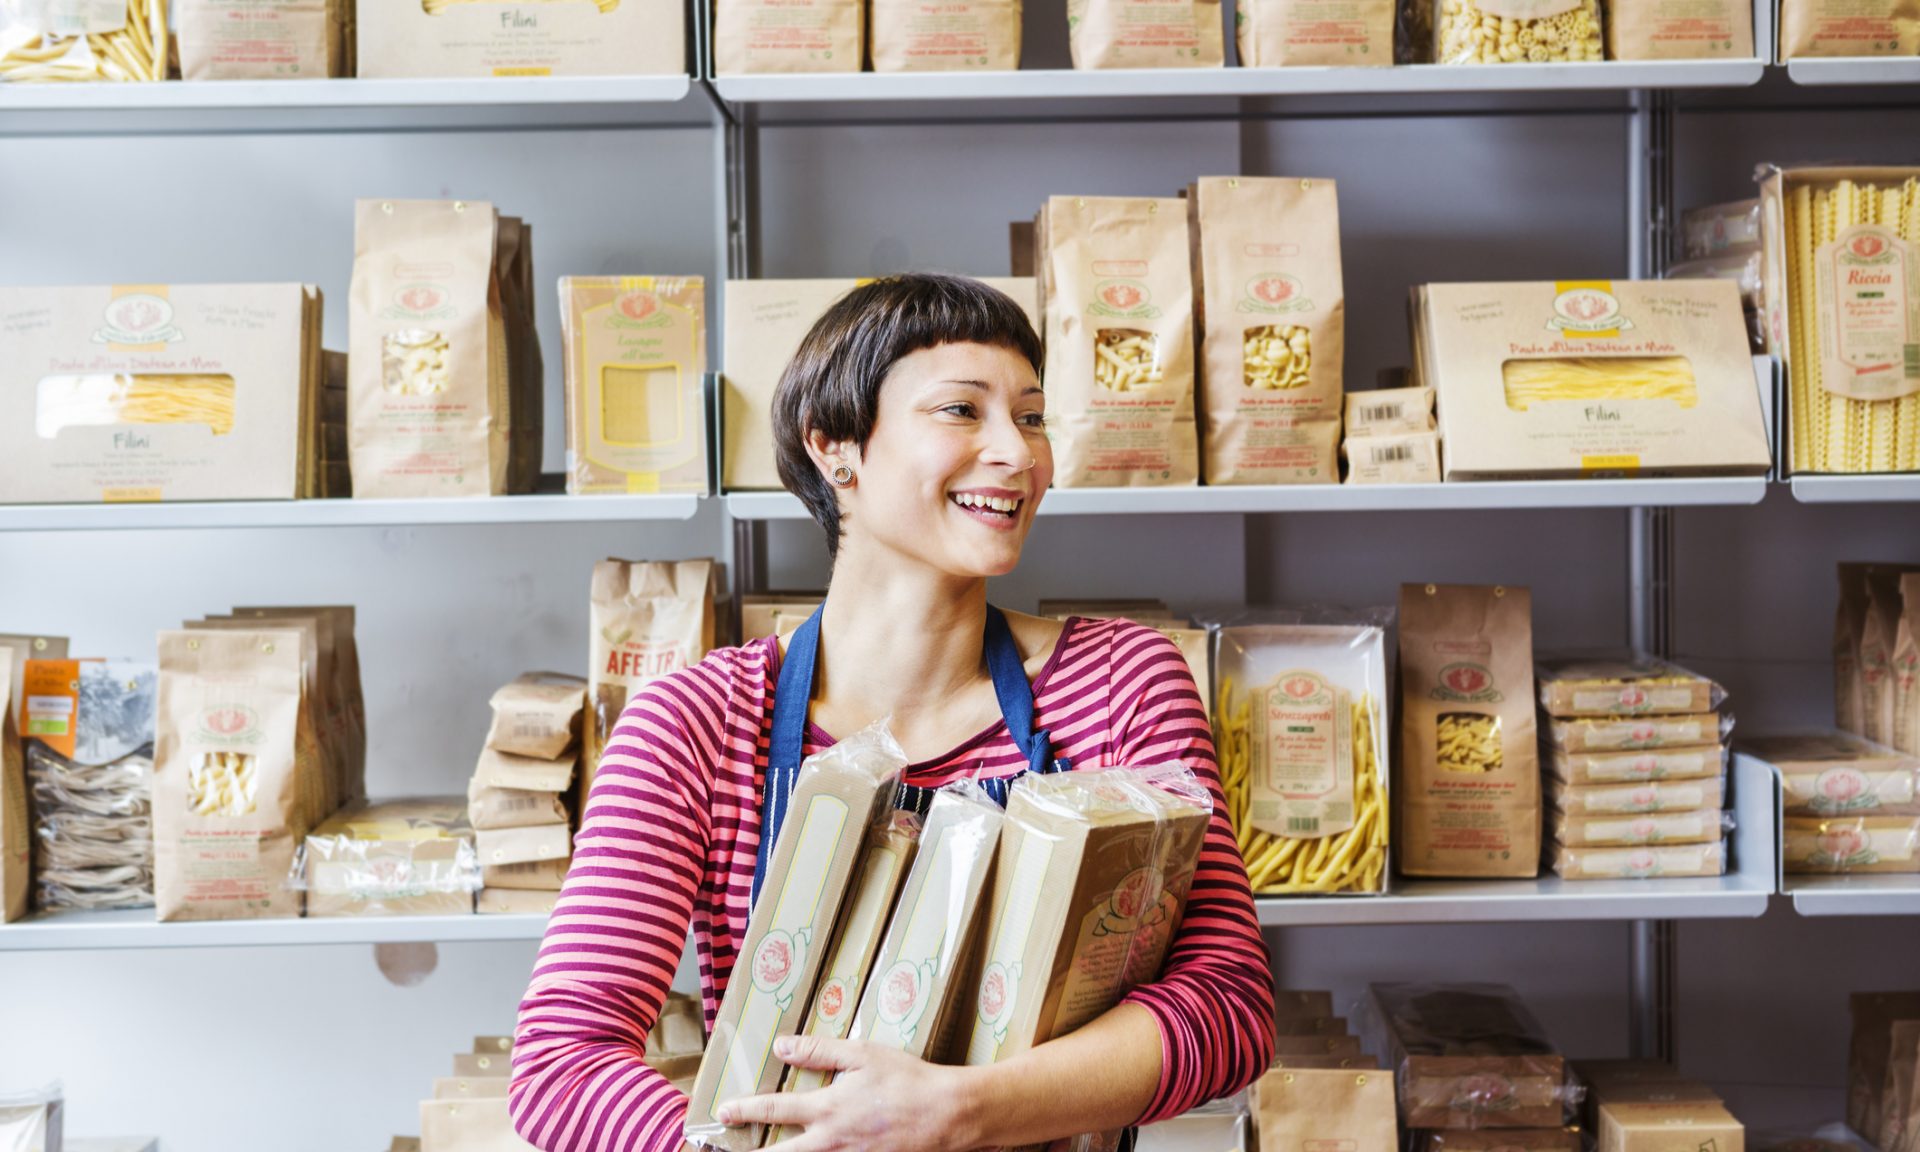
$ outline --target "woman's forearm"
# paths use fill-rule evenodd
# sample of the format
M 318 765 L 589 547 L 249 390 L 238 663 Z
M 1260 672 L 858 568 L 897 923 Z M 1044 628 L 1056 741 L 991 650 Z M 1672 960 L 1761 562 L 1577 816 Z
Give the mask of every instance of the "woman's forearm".
M 1016 1148 L 1086 1132 L 1102 1132 L 1122 1128 L 1137 1121 L 1152 1102 L 1161 1080 L 1163 1059 L 1161 1030 L 1153 1014 L 1137 1004 L 1121 1004 L 1078 1030 L 1005 1062 L 965 1070 L 963 1110 L 969 1133 L 968 1146 L 979 1148 Z

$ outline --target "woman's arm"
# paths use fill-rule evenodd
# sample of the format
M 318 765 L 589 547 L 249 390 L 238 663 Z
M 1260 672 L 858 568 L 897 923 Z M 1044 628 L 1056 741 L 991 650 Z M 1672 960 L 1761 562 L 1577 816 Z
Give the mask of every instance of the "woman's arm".
M 614 729 L 591 790 L 565 886 L 550 921 L 518 1020 L 509 1100 L 515 1128 L 524 1139 L 549 1152 L 599 1152 L 603 1149 L 670 1151 L 681 1147 L 686 1097 L 643 1062 L 646 1038 L 670 987 L 684 947 L 705 869 L 710 817 L 706 766 L 719 755 L 716 731 L 700 698 L 687 694 L 712 672 L 698 668 L 649 686 L 634 697 Z M 711 698 L 726 699 L 722 683 Z

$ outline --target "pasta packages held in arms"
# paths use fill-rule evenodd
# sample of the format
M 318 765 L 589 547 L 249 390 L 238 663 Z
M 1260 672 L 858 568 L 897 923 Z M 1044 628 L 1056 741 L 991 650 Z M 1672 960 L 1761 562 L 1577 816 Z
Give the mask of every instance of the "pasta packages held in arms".
M 1442 64 L 1510 64 L 1600 61 L 1604 56 L 1603 17 L 1599 0 L 1435 0 L 1435 62 Z
M 495 267 L 496 214 L 492 205 L 478 201 L 361 200 L 357 204 L 350 324 L 350 449 L 355 498 L 504 495 L 507 491 L 511 416 L 505 320 Z
M 1036 231 L 1041 309 L 1045 319 L 1045 378 L 1049 397 L 1050 434 L 1056 457 L 1056 487 L 1191 486 L 1198 478 L 1191 276 L 1184 203 L 1177 199 L 1054 196 L 1041 212 Z
M 1343 397 L 1344 303 L 1336 184 L 1330 179 L 1207 177 L 1190 186 L 1187 201 L 1196 282 L 1196 321 L 1201 331 L 1201 409 L 1203 479 L 1208 484 L 1336 483 Z
M 0 503 L 107 503 L 204 500 L 292 499 L 316 494 L 318 428 L 306 411 L 319 389 L 321 300 L 318 290 L 297 284 L 215 285 L 150 284 L 63 288 L 0 288 L 0 332 L 6 333 L 6 355 L 0 367 Z
M 1539 866 L 1542 808 L 1534 707 L 1530 594 L 1525 587 L 1402 585 L 1399 616 L 1400 644 L 1402 780 L 1399 791 L 1400 869 L 1405 875 L 1471 878 L 1536 876 Z
M 569 493 L 706 493 L 709 484 L 703 375 L 705 371 L 705 281 L 699 277 L 563 277 L 559 287 L 566 354 L 565 369 L 568 427 L 567 484 Z
M 1415 289 L 1414 303 L 1424 377 L 1437 391 L 1446 480 L 1603 478 L 1627 476 L 1762 475 L 1772 461 L 1751 359 L 1739 288 L 1722 280 L 1588 281 L 1429 285 Z
M 1131 989 L 1155 979 L 1180 922 L 1213 806 L 1206 790 L 1185 767 L 1172 765 L 1027 776 L 1012 785 L 993 883 L 983 964 L 962 1018 L 966 1064 L 981 1065 L 1008 1059 L 1083 1026 L 1115 1006 Z
M 475 0 L 404 0 L 400 2 L 357 5 L 355 43 L 357 76 L 384 78 L 587 76 L 591 77 L 684 75 L 687 71 L 684 5 L 670 0 L 530 0 L 490 4 Z
M 763 1125 L 725 1127 L 714 1114 L 727 1101 L 777 1090 L 783 1068 L 770 1054 L 775 1038 L 800 1032 L 842 908 L 852 886 L 861 850 L 872 830 L 885 824 L 907 758 L 884 727 L 875 725 L 810 758 L 801 766 L 740 951 L 734 978 L 729 980 L 687 1110 L 686 1140 L 732 1152 L 751 1152 L 762 1144 Z

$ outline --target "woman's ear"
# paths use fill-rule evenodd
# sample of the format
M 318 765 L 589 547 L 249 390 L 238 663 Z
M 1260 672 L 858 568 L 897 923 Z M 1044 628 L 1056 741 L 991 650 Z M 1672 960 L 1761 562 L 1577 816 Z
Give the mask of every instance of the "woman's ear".
M 805 441 L 809 456 L 823 477 L 831 478 L 837 468 L 845 467 L 850 468 L 857 462 L 857 453 L 850 442 L 836 441 L 817 429 L 809 429 L 806 434 Z

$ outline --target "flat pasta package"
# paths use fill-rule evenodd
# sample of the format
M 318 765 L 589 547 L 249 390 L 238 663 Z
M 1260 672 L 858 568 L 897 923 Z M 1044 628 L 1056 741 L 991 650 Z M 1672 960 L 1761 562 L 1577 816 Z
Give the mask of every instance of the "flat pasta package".
M 571 494 L 707 493 L 708 479 L 705 390 L 705 281 L 699 277 L 562 277 L 559 287 L 564 342 L 567 421 L 567 487 Z
M 1568 848 L 1620 848 L 1664 845 L 1713 843 L 1723 839 L 1731 824 L 1731 817 L 1717 806 L 1694 810 L 1635 814 L 1598 813 L 1555 808 L 1549 820 L 1552 838 L 1557 845 Z
M 716 624 L 714 601 L 715 567 L 711 560 L 653 562 L 610 559 L 596 563 L 592 573 L 588 705 L 584 728 L 586 755 L 582 758 L 580 796 L 586 798 L 610 733 L 632 695 L 650 681 L 698 663 L 714 645 Z
M 493 205 L 478 201 L 360 200 L 356 206 L 355 253 L 350 301 L 350 450 L 355 498 L 503 495 L 507 492 L 512 425 L 505 317 L 495 267 L 497 217 Z
M 1023 0 L 870 0 L 871 65 L 874 72 L 939 71 L 1014 71 L 1021 65 Z
M 359 805 L 331 816 L 310 832 L 296 854 L 288 885 L 306 893 L 306 916 L 468 915 L 472 913 L 474 893 L 481 887 L 481 870 L 464 804 L 455 798 L 386 801 Z
M 1235 33 L 1239 64 L 1243 67 L 1306 66 L 1391 66 L 1394 62 L 1396 0 L 1240 0 L 1235 13 Z
M 1549 717 L 1566 718 L 1696 714 L 1712 711 L 1725 701 L 1726 693 L 1716 682 L 1664 660 L 1642 655 L 1616 657 L 1576 657 L 1540 660 L 1535 671 L 1541 708 Z
M 210 285 L 132 285 L 0 289 L 0 326 L 8 348 L 0 372 L 0 503 L 98 503 L 282 499 L 317 495 L 321 301 L 318 290 L 298 284 Z
M 865 48 L 866 16 L 858 0 L 715 0 L 713 11 L 714 62 L 717 75 L 861 72 Z
M 1190 186 L 1187 202 L 1196 281 L 1195 320 L 1201 331 L 1200 402 L 1202 475 L 1206 484 L 1336 483 L 1342 415 L 1345 315 L 1336 184 L 1329 179 L 1209 177 Z
M 1739 749 L 1774 766 L 1782 777 L 1784 814 L 1791 817 L 1826 817 L 1855 815 L 1920 816 L 1920 758 L 1841 732 L 1810 732 L 1743 738 Z
M 177 40 L 182 78 L 189 80 L 243 80 L 314 79 L 348 76 L 346 47 L 347 17 L 344 0 L 176 0 Z
M 1784 820 L 1783 869 L 1787 874 L 1829 874 L 1920 873 L 1920 817 L 1900 816 L 1844 816 L 1824 818 L 1788 818 Z
M 362 78 L 593 76 L 668 76 L 688 73 L 685 7 L 674 0 L 522 0 L 496 4 L 468 0 L 405 0 L 395 3 L 356 5 L 353 14 L 356 75 Z
M 1224 20 L 1219 0 L 1174 0 L 1168 3 L 1143 4 L 1132 0 L 1067 0 L 1067 19 L 1072 67 L 1085 70 L 1153 68 L 1218 68 L 1224 66 Z
M 1400 597 L 1401 767 L 1397 805 L 1400 870 L 1405 875 L 1471 878 L 1537 876 L 1540 856 L 1542 805 L 1535 721 L 1530 594 L 1524 587 L 1403 584 Z
M 1730 752 L 1724 743 L 1691 747 L 1609 752 L 1570 752 L 1554 747 L 1549 758 L 1549 771 L 1555 779 L 1569 785 L 1623 785 L 1648 782 L 1697 780 L 1724 776 Z
M 1222 621 L 1215 631 L 1217 680 L 1216 741 L 1229 816 L 1254 892 L 1260 896 L 1383 893 L 1390 867 L 1389 838 L 1386 626 L 1392 613 L 1380 610 L 1357 618 L 1314 613 L 1270 612 Z
M 1057 487 L 1190 486 L 1198 481 L 1198 455 L 1194 408 L 1193 294 L 1184 203 L 1177 199 L 1052 196 L 1035 225 L 1040 307 L 1045 323 L 1045 372 Z
M 1620 61 L 1746 59 L 1754 57 L 1753 6 L 1745 0 L 1610 0 L 1607 6 L 1606 22 L 1607 59 Z
M 1722 280 L 1582 281 L 1430 285 L 1414 289 L 1414 330 L 1422 381 L 1436 388 L 1446 481 L 1490 479 L 1559 479 L 1766 474 L 1772 460 L 1738 286 Z
M 1688 715 L 1666 715 L 1613 718 L 1547 719 L 1544 731 L 1545 742 L 1554 749 L 1570 753 L 1599 753 L 1697 748 L 1724 741 L 1733 730 L 1733 716 L 1708 712 Z
M 1514 989 L 1498 984 L 1373 984 L 1370 990 L 1385 1039 L 1385 1056 L 1396 1077 L 1401 1123 L 1411 1129 L 1470 1129 L 1551 1128 L 1564 1126 L 1581 1097 L 1581 1088 L 1570 1079 L 1565 1061 Z

